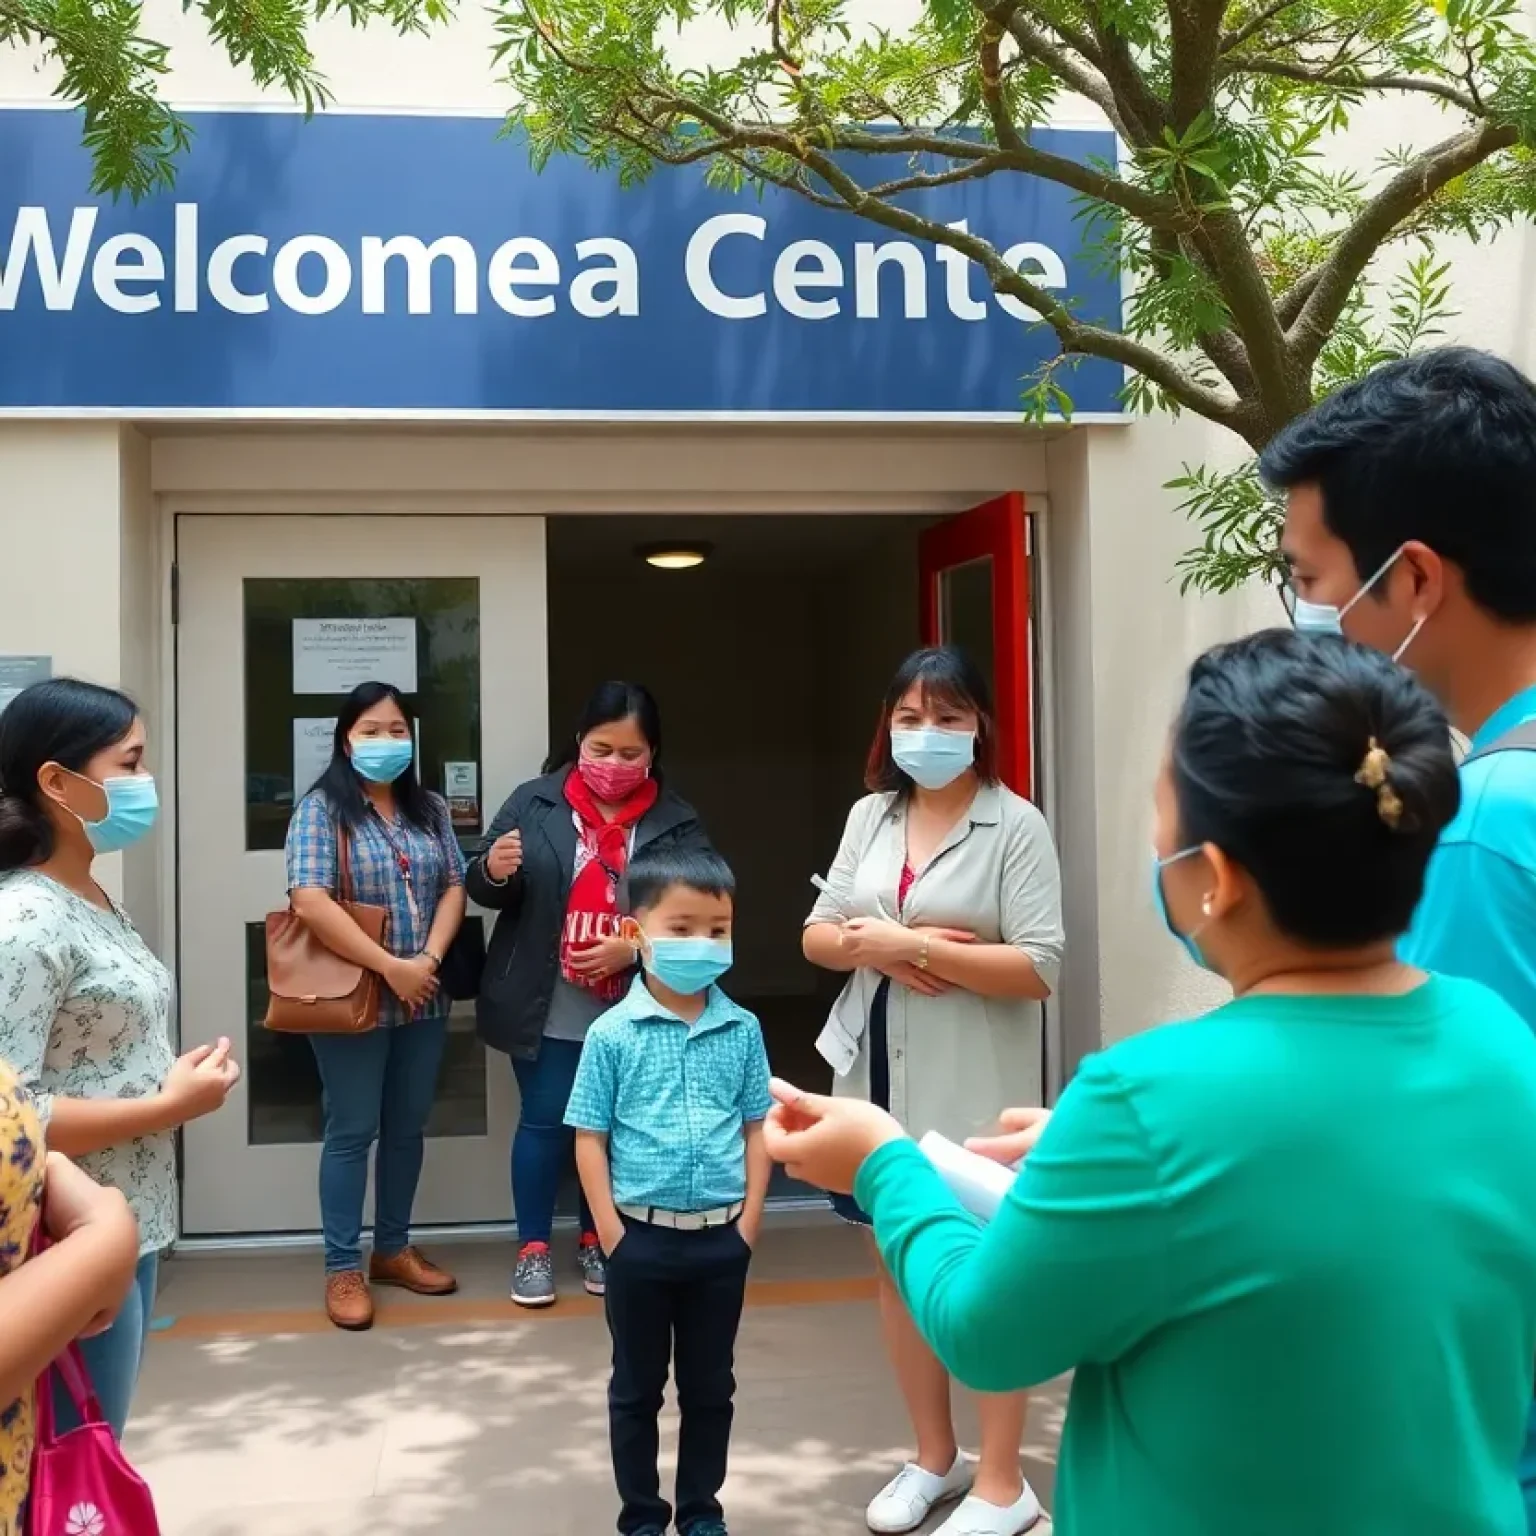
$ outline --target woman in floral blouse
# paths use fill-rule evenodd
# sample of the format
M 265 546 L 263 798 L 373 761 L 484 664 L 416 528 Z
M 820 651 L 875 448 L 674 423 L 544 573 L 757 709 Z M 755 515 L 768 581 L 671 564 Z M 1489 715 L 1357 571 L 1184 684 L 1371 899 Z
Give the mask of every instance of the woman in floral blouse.
M 85 1360 L 107 1420 L 120 1435 L 128 1417 L 154 1298 L 159 1253 L 177 1236 L 174 1128 L 219 1108 L 240 1075 L 226 1041 L 176 1057 L 171 1047 L 171 978 L 93 875 L 95 857 L 128 847 L 152 829 L 157 807 L 154 781 L 145 768 L 145 728 L 132 701 L 116 691 L 72 679 L 54 679 L 25 689 L 0 716 L 0 1052 L 30 1092 L 51 1148 L 76 1159 L 96 1181 L 123 1192 L 139 1225 L 139 1258 L 135 1289 L 110 1329 L 84 1342 Z M 59 1419 L 72 1423 L 72 1407 L 60 1393 Z
M 40 1120 L 30 1098 L 9 1068 L 0 1062 L 0 1536 L 20 1536 L 31 1469 L 34 1434 L 34 1382 L 71 1340 L 107 1326 L 134 1280 L 138 1229 L 120 1193 L 101 1189 L 59 1153 L 44 1155 Z M 28 1259 L 40 1219 L 52 1244 L 44 1253 Z

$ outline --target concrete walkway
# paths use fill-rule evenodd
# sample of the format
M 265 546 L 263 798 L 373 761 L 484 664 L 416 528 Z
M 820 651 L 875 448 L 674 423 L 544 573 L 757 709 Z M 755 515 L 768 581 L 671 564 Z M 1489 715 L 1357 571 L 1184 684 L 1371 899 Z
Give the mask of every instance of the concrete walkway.
M 155 1490 L 165 1536 L 332 1536 L 359 1531 L 385 1536 L 441 1532 L 461 1536 L 593 1536 L 613 1531 L 616 1511 L 606 1445 L 607 1340 L 599 1306 L 575 1292 L 548 1313 L 529 1316 L 504 1300 L 508 1253 L 502 1244 L 430 1250 L 461 1277 L 461 1295 L 439 1302 L 385 1295 L 375 1330 L 355 1337 L 330 1329 L 319 1310 L 319 1259 L 311 1255 L 176 1259 L 168 1267 L 127 1449 Z M 763 1240 L 738 1348 L 737 1419 L 726 1504 L 733 1536 L 849 1536 L 863 1530 L 862 1506 L 909 1449 L 903 1410 L 881 1353 L 872 1279 L 857 1235 L 839 1226 L 769 1229 Z M 1061 1384 L 1035 1398 L 1026 1443 L 1026 1472 L 1047 1504 L 1065 1396 Z M 974 1450 L 972 1404 L 959 1393 L 962 1435 Z M 674 1420 L 663 1416 L 664 1457 L 672 1454 Z

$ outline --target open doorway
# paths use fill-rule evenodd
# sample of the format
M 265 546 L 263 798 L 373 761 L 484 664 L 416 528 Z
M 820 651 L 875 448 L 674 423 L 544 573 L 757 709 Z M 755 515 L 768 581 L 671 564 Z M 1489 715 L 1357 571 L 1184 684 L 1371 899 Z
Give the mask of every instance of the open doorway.
M 725 983 L 733 996 L 760 1017 L 774 1071 L 825 1092 L 831 1073 L 813 1046 L 840 982 L 803 961 L 800 928 L 815 896 L 809 876 L 828 870 L 848 809 L 862 791 L 863 766 L 884 688 L 899 661 L 919 643 L 919 533 L 936 518 L 870 515 L 551 517 L 547 525 L 550 739 L 569 733 L 586 694 L 605 677 L 633 678 L 653 690 L 661 708 L 668 779 L 699 811 L 713 841 L 733 866 L 739 885 L 735 967 Z M 652 568 L 638 551 L 669 542 L 710 550 L 703 564 L 683 570 Z

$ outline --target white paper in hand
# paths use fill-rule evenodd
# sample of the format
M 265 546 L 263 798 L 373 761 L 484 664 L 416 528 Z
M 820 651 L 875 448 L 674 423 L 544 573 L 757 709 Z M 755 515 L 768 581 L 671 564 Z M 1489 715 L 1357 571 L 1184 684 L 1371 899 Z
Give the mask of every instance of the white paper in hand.
M 920 1149 L 934 1166 L 964 1208 L 983 1221 L 991 1220 L 1014 1182 L 1017 1170 L 970 1151 L 935 1132 L 928 1132 L 918 1143 Z

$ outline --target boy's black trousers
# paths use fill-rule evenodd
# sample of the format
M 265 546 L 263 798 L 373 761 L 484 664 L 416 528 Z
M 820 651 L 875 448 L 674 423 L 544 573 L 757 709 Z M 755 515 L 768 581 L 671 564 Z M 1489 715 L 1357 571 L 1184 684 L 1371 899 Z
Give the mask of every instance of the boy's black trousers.
M 726 1477 L 735 1385 L 734 1352 L 751 1252 L 736 1224 L 682 1232 L 625 1218 L 626 1234 L 607 1261 L 606 1311 L 614 1353 L 609 1395 L 610 1440 L 618 1492 L 623 1503 L 617 1529 L 624 1536 L 667 1531 L 673 1511 L 661 1496 L 658 1468 L 658 1421 L 670 1367 L 674 1370 L 681 1421 L 676 1488 L 676 1529 L 685 1536 L 699 1523 L 723 1518 L 718 1495 Z

